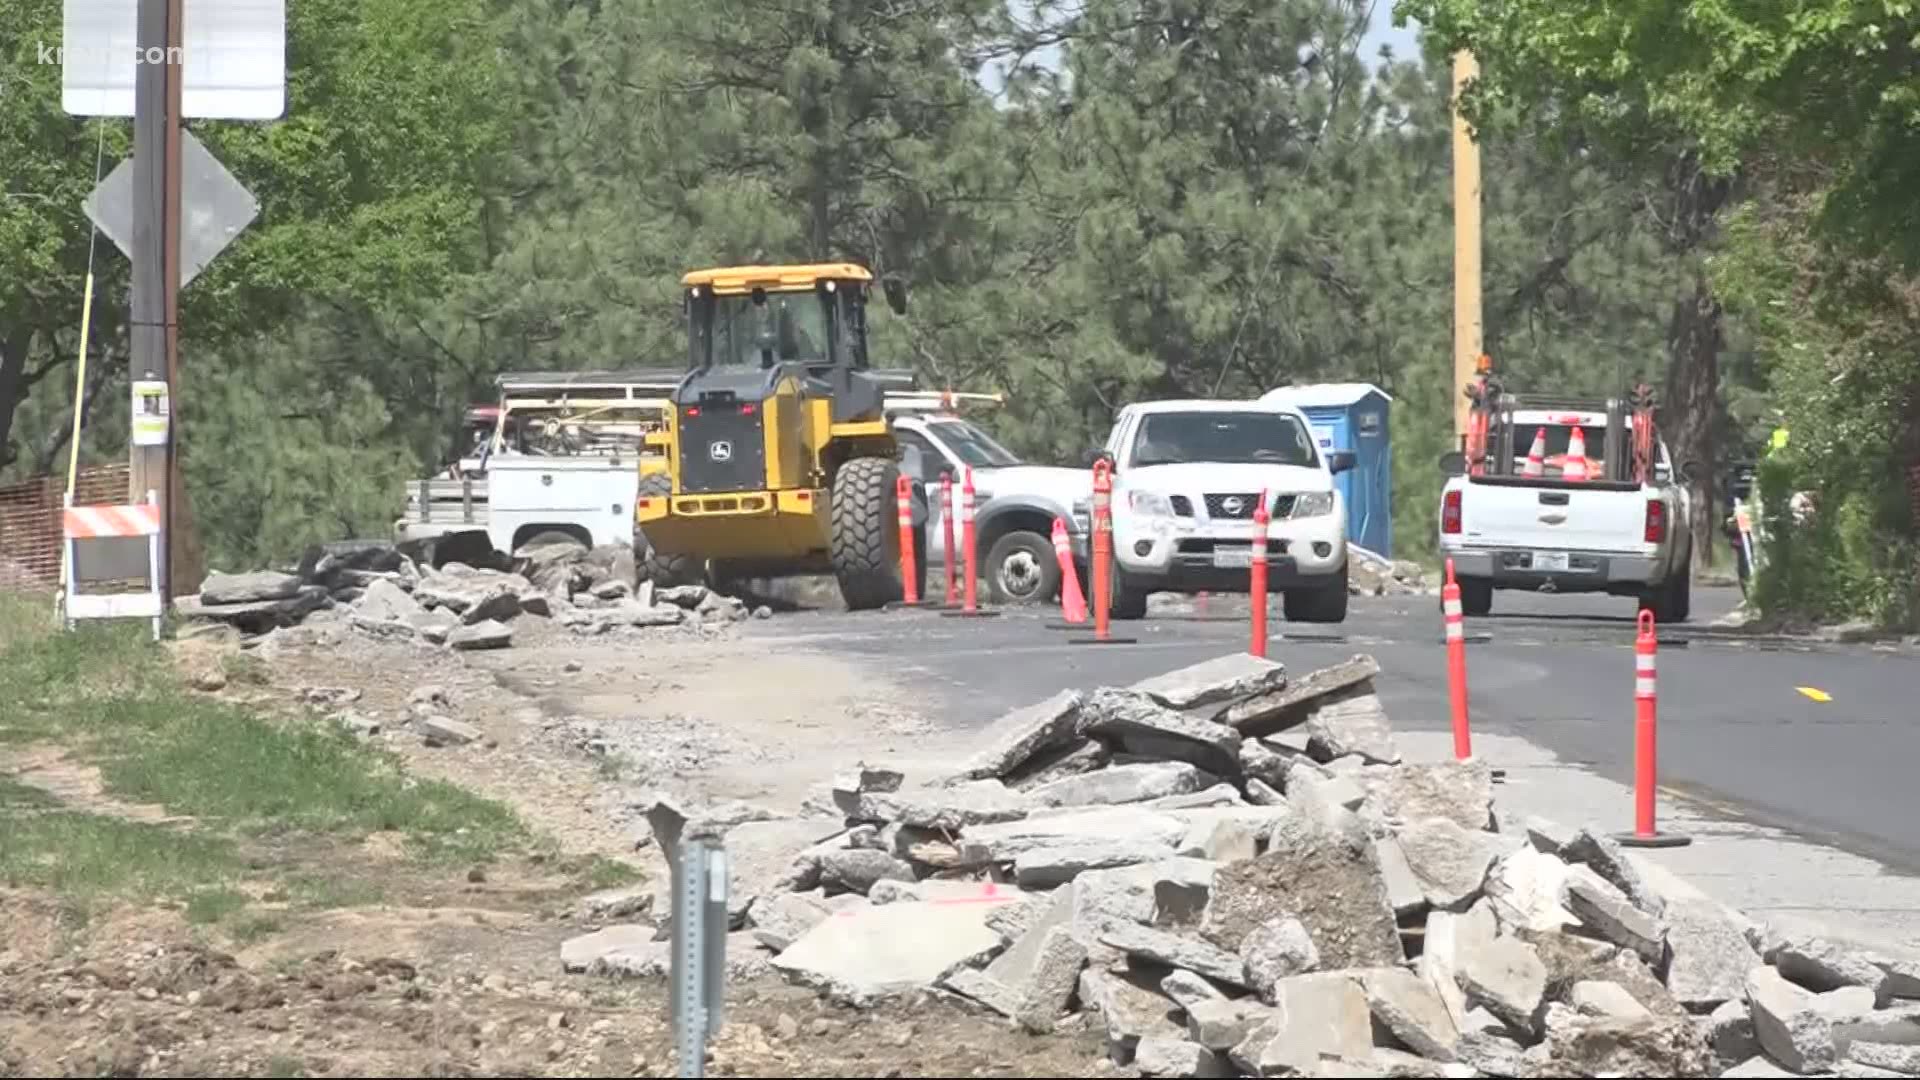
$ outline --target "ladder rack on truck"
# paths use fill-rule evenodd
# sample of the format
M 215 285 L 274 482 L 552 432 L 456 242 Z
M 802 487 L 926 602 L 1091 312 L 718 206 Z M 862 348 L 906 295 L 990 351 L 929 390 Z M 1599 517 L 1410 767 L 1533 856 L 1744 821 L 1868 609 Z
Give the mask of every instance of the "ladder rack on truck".
M 1517 470 L 1530 445 L 1531 436 L 1515 418 L 1520 412 L 1558 414 L 1557 422 L 1590 427 L 1596 420 L 1605 424 L 1601 455 L 1605 475 L 1584 481 L 1560 481 L 1594 487 L 1638 488 L 1647 482 L 1651 471 L 1654 430 L 1652 393 L 1645 385 L 1636 387 L 1630 396 L 1601 399 L 1554 394 L 1505 394 L 1493 383 L 1491 392 L 1475 406 L 1486 418 L 1469 438 L 1466 454 L 1473 482 L 1494 484 L 1522 482 L 1536 486 L 1543 478 L 1521 476 Z M 1473 445 L 1474 435 L 1482 440 L 1479 446 Z

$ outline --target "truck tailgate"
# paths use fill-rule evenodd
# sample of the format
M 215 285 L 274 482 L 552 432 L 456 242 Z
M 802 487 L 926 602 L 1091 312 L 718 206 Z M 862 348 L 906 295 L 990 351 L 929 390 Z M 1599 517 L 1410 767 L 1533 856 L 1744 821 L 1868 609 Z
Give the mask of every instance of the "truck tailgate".
M 1464 485 L 1461 502 L 1462 536 L 1466 543 L 1549 550 L 1644 553 L 1652 546 L 1645 542 L 1645 520 L 1648 495 L 1636 487 L 1624 490 L 1553 482 L 1536 485 L 1503 480 L 1497 483 L 1473 482 Z

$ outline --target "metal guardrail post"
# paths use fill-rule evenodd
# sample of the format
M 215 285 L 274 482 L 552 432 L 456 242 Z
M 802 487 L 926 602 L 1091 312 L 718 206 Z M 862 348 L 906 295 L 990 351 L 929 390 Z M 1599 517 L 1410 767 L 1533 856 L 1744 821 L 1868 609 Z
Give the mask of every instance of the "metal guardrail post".
M 707 1042 L 724 1022 L 725 953 L 728 925 L 728 877 L 724 847 L 710 838 L 682 837 L 675 874 L 672 934 L 672 1003 L 679 1077 L 704 1077 Z

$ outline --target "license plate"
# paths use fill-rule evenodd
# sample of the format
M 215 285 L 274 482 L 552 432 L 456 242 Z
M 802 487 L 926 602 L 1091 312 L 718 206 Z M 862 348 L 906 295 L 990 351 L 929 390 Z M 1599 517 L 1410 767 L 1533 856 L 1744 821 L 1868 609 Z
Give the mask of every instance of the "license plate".
M 1250 568 L 1252 560 L 1252 546 L 1216 547 L 1213 552 L 1213 565 L 1217 568 Z
M 1535 552 L 1532 559 L 1532 568 L 1537 571 L 1552 572 L 1563 572 L 1569 569 L 1569 555 L 1564 552 Z

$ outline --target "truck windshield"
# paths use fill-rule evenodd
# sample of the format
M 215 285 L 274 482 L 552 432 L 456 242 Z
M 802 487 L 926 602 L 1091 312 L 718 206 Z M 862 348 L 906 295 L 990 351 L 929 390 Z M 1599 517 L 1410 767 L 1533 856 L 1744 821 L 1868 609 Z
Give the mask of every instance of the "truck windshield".
M 1242 410 L 1214 412 L 1168 412 L 1144 416 L 1135 437 L 1130 462 L 1134 467 L 1195 462 L 1314 466 L 1318 459 L 1308 430 L 1294 417 L 1278 413 Z
M 760 368 L 788 362 L 819 362 L 827 359 L 829 344 L 829 297 L 817 292 L 767 293 L 758 305 L 751 296 L 717 296 L 712 303 L 712 338 L 711 365 L 717 368 Z
M 959 420 L 935 421 L 929 425 L 929 431 L 967 465 L 976 468 L 1010 467 L 1020 464 L 1019 458 L 970 422 Z

